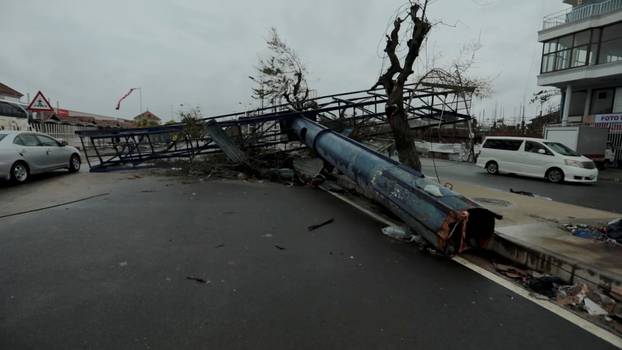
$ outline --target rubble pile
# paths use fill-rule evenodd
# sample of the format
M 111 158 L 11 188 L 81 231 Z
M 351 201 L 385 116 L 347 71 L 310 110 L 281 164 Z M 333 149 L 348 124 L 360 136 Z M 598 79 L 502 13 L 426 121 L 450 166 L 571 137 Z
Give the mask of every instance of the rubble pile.
M 534 292 L 534 296 L 544 298 L 552 301 L 562 306 L 566 307 L 591 319 L 599 321 L 614 329 L 618 332 L 622 332 L 622 287 L 611 287 L 606 290 L 590 286 L 584 283 L 580 283 L 570 284 L 563 280 L 557 277 L 545 275 L 534 271 L 529 271 L 513 266 L 495 263 L 493 265 L 497 272 L 521 284 L 530 290 Z
M 578 238 L 591 239 L 615 245 L 622 245 L 622 218 L 610 222 L 606 225 L 595 226 L 584 224 L 567 224 L 561 225 L 561 228 L 571 233 Z

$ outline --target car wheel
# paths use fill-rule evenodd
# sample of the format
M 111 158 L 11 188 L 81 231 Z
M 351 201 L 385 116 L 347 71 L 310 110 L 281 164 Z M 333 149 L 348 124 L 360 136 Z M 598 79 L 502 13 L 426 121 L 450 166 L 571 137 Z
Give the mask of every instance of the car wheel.
M 80 158 L 77 154 L 73 154 L 70 159 L 69 166 L 69 171 L 73 173 L 77 172 L 79 171 L 81 166 L 81 162 Z
M 491 161 L 486 164 L 486 169 L 489 174 L 494 175 L 498 174 L 499 172 L 499 168 L 497 163 L 493 161 Z
M 551 169 L 547 172 L 546 177 L 550 182 L 555 183 L 560 183 L 564 181 L 565 176 L 562 170 L 557 168 L 552 168 L 554 169 Z
M 29 169 L 25 162 L 19 161 L 14 164 L 11 169 L 11 180 L 14 182 L 18 183 L 22 183 L 26 182 L 29 178 Z

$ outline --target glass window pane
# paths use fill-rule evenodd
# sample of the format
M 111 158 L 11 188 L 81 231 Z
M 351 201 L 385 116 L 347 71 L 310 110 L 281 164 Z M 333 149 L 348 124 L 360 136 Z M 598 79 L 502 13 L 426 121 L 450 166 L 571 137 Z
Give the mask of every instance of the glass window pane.
M 622 23 L 618 23 L 618 24 L 611 25 L 604 28 L 603 27 L 602 40 L 603 42 L 606 41 L 619 38 L 622 38 Z
M 556 39 L 544 43 L 544 54 L 549 53 L 557 51 L 557 41 Z
M 59 146 L 57 142 L 51 138 L 43 135 L 36 135 L 36 136 L 41 144 L 42 146 L 46 146 L 51 147 L 49 146 L 57 147 Z
M 590 43 L 590 30 L 585 30 L 587 31 L 580 32 L 575 34 L 574 47 L 579 46 L 586 45 Z
M 577 67 L 586 65 L 588 62 L 588 47 L 587 45 L 585 46 L 577 47 L 573 49 L 572 58 L 572 67 Z
M 592 43 L 596 43 L 600 42 L 600 35 L 601 29 L 599 28 L 595 29 L 592 29 Z
M 24 146 L 39 146 L 39 142 L 37 138 L 36 138 L 34 134 L 21 134 L 20 136 Z
M 554 67 L 555 59 L 556 54 L 548 54 L 543 57 L 542 68 L 542 73 L 545 73 L 554 71 Z
M 588 62 L 589 60 L 589 65 L 595 65 L 598 54 L 598 46 L 597 44 L 593 44 L 590 49 Z
M 558 44 L 558 50 L 563 50 L 572 48 L 573 44 L 573 35 L 569 35 L 558 39 L 560 40 L 559 41 Z
M 599 64 L 610 63 L 620 61 L 622 60 L 622 39 L 618 39 L 612 41 L 604 42 L 602 43 L 599 56 Z
M 570 60 L 570 56 L 571 50 L 565 50 L 557 53 L 556 63 L 555 70 L 561 70 L 569 68 Z

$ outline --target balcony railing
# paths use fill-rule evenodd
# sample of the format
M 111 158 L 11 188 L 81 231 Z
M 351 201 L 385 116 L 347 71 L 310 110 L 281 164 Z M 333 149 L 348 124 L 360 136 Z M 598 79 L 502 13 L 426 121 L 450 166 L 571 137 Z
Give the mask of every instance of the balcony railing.
M 606 14 L 617 11 L 622 10 L 622 0 L 609 0 L 600 3 L 590 4 L 576 7 L 553 14 L 545 17 L 543 23 L 543 28 L 544 30 L 553 28 L 562 25 L 581 21 L 589 18 L 595 16 Z

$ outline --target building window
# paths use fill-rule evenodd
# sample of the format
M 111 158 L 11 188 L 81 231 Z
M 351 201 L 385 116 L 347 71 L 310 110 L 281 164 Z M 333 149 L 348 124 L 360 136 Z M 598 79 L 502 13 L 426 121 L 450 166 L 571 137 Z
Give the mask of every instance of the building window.
M 600 114 L 608 114 L 612 113 L 613 108 L 614 96 L 615 89 L 602 89 L 600 90 L 594 90 L 592 97 L 591 114 L 595 115 Z
M 591 65 L 612 63 L 622 61 L 622 22 L 608 26 L 587 30 L 551 40 L 544 43 L 541 73 L 546 73 Z
M 584 66 L 592 62 L 592 57 L 591 52 L 593 49 L 592 40 L 593 34 L 591 29 L 548 41 L 544 43 L 544 52 L 541 72 L 544 73 L 578 67 Z

